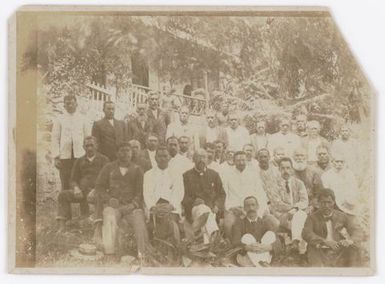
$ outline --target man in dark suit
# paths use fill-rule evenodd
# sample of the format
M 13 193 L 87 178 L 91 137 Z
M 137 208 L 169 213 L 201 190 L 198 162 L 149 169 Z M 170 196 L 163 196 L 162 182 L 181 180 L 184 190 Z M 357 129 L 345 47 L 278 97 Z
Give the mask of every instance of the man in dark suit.
M 159 141 L 157 136 L 154 134 L 149 134 L 147 139 L 146 146 L 147 146 L 146 149 L 142 150 L 141 156 L 145 164 L 150 166 L 151 169 L 157 165 L 155 158 L 156 151 L 159 145 Z
M 149 94 L 148 98 L 148 102 L 149 108 L 147 111 L 147 115 L 153 126 L 153 131 L 158 137 L 160 143 L 165 143 L 165 142 L 167 127 L 170 124 L 171 120 L 170 116 L 159 108 L 159 94 L 154 92 L 153 92 Z
M 116 159 L 116 155 L 118 146 L 120 144 L 126 140 L 126 127 L 124 122 L 120 120 L 115 119 L 114 116 L 115 107 L 114 102 L 108 101 L 104 103 L 103 110 L 105 117 L 98 121 L 94 122 L 92 129 L 92 135 L 97 139 L 99 146 L 99 152 L 108 157 L 112 161 Z
M 136 117 L 131 120 L 127 122 L 127 129 L 129 140 L 137 140 L 140 142 L 141 146 L 142 149 L 146 148 L 146 142 L 148 135 L 152 132 L 153 128 L 153 123 L 151 119 L 147 116 L 146 111 L 146 105 L 144 104 L 138 104 L 137 107 L 137 113 Z
M 207 152 L 203 149 L 199 149 L 193 154 L 194 167 L 183 174 L 183 179 L 185 191 L 183 200 L 181 201 L 184 208 L 186 217 L 189 221 L 193 221 L 192 213 L 194 206 L 200 205 L 204 205 L 210 208 L 213 213 L 217 214 L 221 212 L 223 213 L 226 194 L 223 188 L 221 179 L 218 173 L 211 169 L 207 168 Z
M 346 213 L 335 209 L 335 196 L 333 191 L 329 189 L 321 189 L 318 194 L 319 210 L 308 216 L 302 234 L 304 240 L 308 242 L 307 254 L 310 265 L 314 267 L 351 267 L 360 265 L 359 240 L 358 230 L 356 226 Z

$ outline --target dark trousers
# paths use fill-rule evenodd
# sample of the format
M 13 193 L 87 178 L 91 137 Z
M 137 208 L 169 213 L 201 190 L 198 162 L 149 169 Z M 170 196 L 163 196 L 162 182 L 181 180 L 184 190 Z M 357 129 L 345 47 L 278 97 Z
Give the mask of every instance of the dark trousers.
M 307 253 L 309 264 L 313 267 L 356 267 L 361 265 L 360 249 L 356 247 L 341 248 L 335 251 L 325 248 L 318 248 L 314 246 L 309 245 L 307 249 Z
M 76 159 L 74 158 L 70 159 L 60 159 L 61 165 L 59 171 L 59 172 L 61 183 L 62 190 L 69 190 L 70 188 L 70 177 L 72 168 L 74 163 Z
M 80 210 L 81 216 L 88 216 L 89 214 L 89 206 L 87 200 L 87 195 L 84 191 L 83 193 L 83 197 L 81 198 L 76 198 L 73 190 L 64 190 L 59 193 L 58 198 L 58 210 L 57 219 L 68 220 L 72 218 L 71 204 L 74 203 L 80 203 Z

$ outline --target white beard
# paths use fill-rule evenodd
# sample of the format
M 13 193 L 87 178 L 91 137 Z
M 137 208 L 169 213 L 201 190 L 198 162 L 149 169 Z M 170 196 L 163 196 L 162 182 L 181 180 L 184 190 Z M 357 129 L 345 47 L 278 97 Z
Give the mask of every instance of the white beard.
M 307 163 L 305 162 L 299 162 L 293 161 L 293 168 L 298 171 L 302 171 L 306 169 L 307 165 Z

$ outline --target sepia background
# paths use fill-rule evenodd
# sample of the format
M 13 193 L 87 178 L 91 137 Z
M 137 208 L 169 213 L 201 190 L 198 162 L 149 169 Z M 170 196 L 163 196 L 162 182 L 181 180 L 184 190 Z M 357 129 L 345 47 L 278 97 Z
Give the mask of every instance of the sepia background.
M 150 16 L 52 15 L 38 16 L 36 29 L 31 37 L 31 42 L 23 56 L 21 69 L 26 72 L 30 70 L 37 71 L 37 107 L 36 238 L 36 266 L 56 266 L 75 265 L 66 261 L 65 254 L 69 247 L 81 242 L 80 235 L 59 241 L 53 237 L 56 200 L 59 189 L 58 175 L 49 152 L 50 134 L 53 119 L 62 112 L 63 94 L 75 92 L 82 94 L 79 104 L 81 112 L 87 115 L 91 121 L 100 118 L 103 101 L 111 99 L 117 102 L 117 119 L 127 117 L 150 89 L 166 93 L 173 89 L 178 94 L 182 93 L 186 85 L 191 85 L 195 93 L 189 98 L 177 95 L 173 107 L 176 112 L 179 106 L 186 103 L 190 106 L 195 123 L 200 124 L 206 104 L 218 109 L 222 99 L 231 100 L 231 108 L 240 112 L 245 126 L 252 131 L 256 119 L 264 117 L 268 120 L 268 133 L 277 132 L 277 121 L 280 116 L 305 109 L 323 122 L 322 135 L 331 140 L 336 137 L 336 129 L 346 121 L 352 124 L 354 138 L 358 139 L 362 147 L 360 153 L 361 160 L 359 181 L 363 208 L 360 222 L 366 235 L 368 254 L 366 258 L 369 265 L 370 202 L 373 179 L 372 160 L 373 156 L 372 141 L 371 102 L 373 94 L 332 19 L 323 13 L 307 16 L 296 14 L 290 15 L 267 13 L 255 17 L 247 16 Z

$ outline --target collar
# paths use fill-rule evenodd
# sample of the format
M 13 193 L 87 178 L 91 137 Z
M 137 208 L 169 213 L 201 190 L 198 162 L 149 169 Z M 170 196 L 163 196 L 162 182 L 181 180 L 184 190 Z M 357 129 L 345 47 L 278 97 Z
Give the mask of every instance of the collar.
M 203 172 L 201 172 L 197 169 L 196 169 L 195 165 L 194 168 L 193 168 L 198 175 L 203 176 L 206 172 L 207 171 L 207 167 L 204 168 Z
M 247 220 L 251 223 L 259 221 L 258 220 L 258 216 L 255 216 L 257 217 L 253 220 L 251 219 L 247 216 L 246 215 Z
M 95 153 L 92 157 L 85 156 L 87 160 L 91 162 L 95 159 L 96 155 Z

